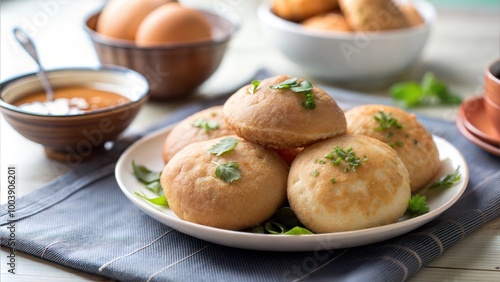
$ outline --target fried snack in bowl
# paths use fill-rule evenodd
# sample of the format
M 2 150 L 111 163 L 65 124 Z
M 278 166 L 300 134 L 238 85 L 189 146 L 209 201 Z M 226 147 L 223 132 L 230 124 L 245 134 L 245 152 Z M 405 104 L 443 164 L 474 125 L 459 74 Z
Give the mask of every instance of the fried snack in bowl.
M 409 27 L 410 25 L 408 21 L 397 5 L 391 0 L 339 0 L 339 4 L 344 14 L 347 21 L 352 28 L 357 31 L 380 31 L 405 28 Z
M 345 133 L 346 123 L 344 114 L 333 98 L 320 88 L 312 86 L 308 81 L 284 75 L 264 79 L 257 88 L 253 90 L 252 85 L 244 86 L 229 98 L 224 105 L 224 116 L 226 121 L 240 137 L 273 149 L 291 149 L 305 146 L 314 142 Z M 298 85 L 295 89 L 292 85 Z
M 161 175 L 161 184 L 163 188 L 171 210 L 180 218 L 187 221 L 218 228 L 233 230 L 239 230 L 252 227 L 261 223 L 273 215 L 286 201 L 286 187 L 288 171 L 288 165 L 273 151 L 257 144 L 246 141 L 235 136 L 230 136 L 211 140 L 192 143 L 177 153 L 166 165 Z M 220 144 L 225 144 L 236 141 L 236 145 L 230 149 L 214 153 L 213 148 Z
M 379 140 L 389 145 L 396 151 L 408 170 L 410 177 L 410 184 L 412 192 L 417 191 L 430 181 L 437 172 L 440 166 L 440 161 L 438 149 L 431 135 L 417 119 L 415 115 L 406 112 L 398 108 L 384 105 L 366 105 L 353 108 L 349 110 L 345 113 L 347 121 L 347 134 L 365 135 Z
M 352 30 L 347 22 L 345 18 L 341 13 L 335 12 L 329 12 L 331 13 L 322 14 L 311 17 L 303 21 L 302 25 L 307 28 L 322 30 L 336 31 L 347 32 L 351 32 Z
M 198 112 L 186 118 L 172 128 L 172 130 L 167 137 L 163 146 L 162 155 L 164 162 L 166 163 L 179 151 L 191 143 L 213 139 L 224 136 L 234 134 L 234 132 L 225 121 L 223 117 L 223 106 L 215 106 Z
M 319 14 L 328 12 L 332 10 L 338 6 L 337 0 L 272 0 L 272 9 L 275 14 L 284 19 L 298 22 Z
M 301 151 L 291 166 L 288 181 L 287 193 L 290 206 L 304 225 L 315 233 L 325 233 L 349 231 L 379 226 L 394 223 L 405 213 L 411 195 L 408 172 L 403 163 L 394 150 L 384 143 L 370 137 L 359 135 L 344 135 L 317 142 Z

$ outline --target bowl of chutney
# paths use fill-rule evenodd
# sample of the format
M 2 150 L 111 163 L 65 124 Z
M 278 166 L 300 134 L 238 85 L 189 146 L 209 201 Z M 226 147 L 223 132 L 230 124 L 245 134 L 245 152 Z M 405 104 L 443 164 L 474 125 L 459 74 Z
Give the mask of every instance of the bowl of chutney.
M 115 140 L 132 122 L 148 98 L 149 85 L 145 77 L 134 71 L 126 68 L 114 66 L 103 66 L 96 68 L 70 68 L 49 70 L 46 73 L 54 92 L 53 100 L 48 100 L 41 83 L 35 72 L 8 79 L 0 84 L 0 109 L 6 121 L 18 132 L 27 139 L 42 145 L 48 157 L 71 164 L 78 163 L 91 157 L 103 150 L 107 142 Z

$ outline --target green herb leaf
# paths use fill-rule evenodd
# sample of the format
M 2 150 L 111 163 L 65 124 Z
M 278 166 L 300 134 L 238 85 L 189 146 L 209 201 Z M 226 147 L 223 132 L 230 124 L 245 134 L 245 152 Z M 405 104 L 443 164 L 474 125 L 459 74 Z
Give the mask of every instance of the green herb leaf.
M 426 197 L 418 194 L 413 196 L 410 198 L 409 203 L 406 213 L 411 217 L 416 217 L 425 214 L 429 212 L 429 208 L 426 201 Z
M 438 80 L 433 73 L 428 72 L 424 76 L 420 84 L 414 81 L 407 82 L 403 82 L 393 85 L 390 89 L 391 94 L 395 100 L 402 102 L 405 107 L 409 108 L 418 106 L 439 104 L 452 105 L 456 105 L 461 104 L 462 98 L 450 92 L 447 86 L 444 82 Z
M 312 90 L 313 88 L 312 84 L 310 82 L 306 81 L 302 81 L 301 83 L 296 86 L 291 86 L 290 88 L 292 91 L 300 93 L 301 92 L 308 92 Z
M 297 226 L 295 227 L 294 227 L 288 231 L 283 234 L 285 235 L 301 235 L 314 234 L 309 230 L 305 228 Z
M 153 204 L 161 206 L 168 207 L 168 203 L 166 198 L 165 195 L 160 196 L 155 198 L 150 198 L 141 193 L 135 192 L 136 195 L 145 200 Z
M 256 90 L 260 84 L 260 81 L 258 80 L 253 80 L 251 83 L 251 85 L 249 89 L 249 92 L 252 94 L 254 94 Z
M 343 168 L 343 172 L 347 173 L 350 169 L 355 172 L 357 167 L 362 166 L 362 164 L 368 160 L 368 159 L 365 155 L 362 161 L 356 154 L 351 146 L 345 149 L 335 146 L 333 150 L 324 156 L 324 158 L 329 159 L 331 165 L 338 166 L 344 161 L 348 166 Z
M 208 121 L 202 118 L 192 123 L 192 126 L 203 129 L 205 133 L 211 132 L 209 131 L 213 130 L 219 129 L 219 124 L 215 121 Z
M 377 131 L 381 131 L 386 130 L 391 128 L 400 129 L 402 128 L 402 126 L 394 117 L 393 118 L 391 113 L 386 114 L 383 111 L 379 111 L 379 115 L 377 116 L 378 115 L 373 116 L 375 120 L 379 123 L 379 126 L 374 129 Z M 392 137 L 392 134 L 388 137 L 388 138 Z
M 312 92 L 313 87 L 311 83 L 307 81 L 303 81 L 299 83 L 297 78 L 291 78 L 284 81 L 277 85 L 270 86 L 271 89 L 291 89 L 293 92 L 305 94 L 306 100 L 300 104 L 307 110 L 311 110 L 316 108 L 316 103 Z
M 457 167 L 457 169 L 452 173 L 445 176 L 438 181 L 432 184 L 429 188 L 430 189 L 443 188 L 443 189 L 452 187 L 455 184 L 461 180 L 461 174 L 459 171 L 459 167 Z
M 161 180 L 160 179 L 160 172 L 156 172 L 152 171 L 144 166 L 138 165 L 136 165 L 134 160 L 132 160 L 132 164 L 134 175 L 135 175 L 137 179 L 146 184 Z
M 271 85 L 270 88 L 273 89 L 290 89 L 288 88 L 299 86 L 299 85 L 297 82 L 297 78 L 291 78 L 284 81 L 277 85 Z
M 227 138 L 222 139 L 211 148 L 207 151 L 217 156 L 219 156 L 225 153 L 232 151 L 238 145 L 239 141 L 239 139 L 231 137 L 227 137 Z
M 313 234 L 310 230 L 306 229 L 300 222 L 293 211 L 290 207 L 282 207 L 268 220 L 259 225 L 252 228 L 246 231 L 254 233 L 261 233 L 283 235 L 296 235 Z
M 163 194 L 163 189 L 162 189 L 160 181 L 154 181 L 150 183 L 149 182 L 146 186 L 146 190 L 147 189 L 157 195 L 160 196 Z
M 241 175 L 240 167 L 238 163 L 236 162 L 230 162 L 223 164 L 221 164 L 214 162 L 217 165 L 215 173 L 216 177 L 222 180 L 227 183 L 230 183 L 236 180 L 240 179 Z

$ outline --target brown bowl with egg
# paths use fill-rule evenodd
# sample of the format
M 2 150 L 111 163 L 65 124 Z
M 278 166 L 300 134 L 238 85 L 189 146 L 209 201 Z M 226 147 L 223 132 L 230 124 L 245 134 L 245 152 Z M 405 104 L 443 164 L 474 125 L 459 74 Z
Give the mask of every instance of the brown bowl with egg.
M 76 164 L 102 151 L 106 142 L 116 139 L 131 123 L 148 97 L 149 86 L 145 77 L 134 71 L 120 67 L 110 66 L 103 66 L 97 69 L 85 68 L 72 68 L 51 70 L 46 73 L 54 91 L 54 96 L 52 100 L 48 100 L 41 83 L 36 74 L 32 73 L 16 77 L 1 83 L 0 109 L 5 119 L 15 130 L 28 139 L 43 146 L 48 157 L 62 161 L 68 164 Z
M 84 27 L 91 39 L 101 63 L 123 66 L 134 70 L 144 75 L 150 84 L 150 98 L 156 100 L 171 100 L 183 98 L 192 93 L 216 71 L 222 60 L 231 36 L 238 30 L 239 25 L 236 19 L 227 15 L 221 15 L 214 12 L 198 10 L 182 7 L 176 3 L 161 4 L 170 1 L 129 1 L 111 1 L 100 11 L 91 15 L 86 19 Z

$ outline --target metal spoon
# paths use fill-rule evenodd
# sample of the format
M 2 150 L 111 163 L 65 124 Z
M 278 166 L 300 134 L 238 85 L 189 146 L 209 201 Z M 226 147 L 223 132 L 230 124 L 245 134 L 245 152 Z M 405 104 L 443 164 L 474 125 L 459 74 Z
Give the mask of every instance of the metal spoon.
M 13 30 L 14 37 L 21 45 L 25 50 L 34 60 L 38 64 L 39 69 L 37 74 L 41 82 L 47 96 L 47 100 L 50 101 L 54 100 L 53 90 L 40 62 L 35 46 L 32 40 L 26 32 L 19 27 L 15 27 Z

